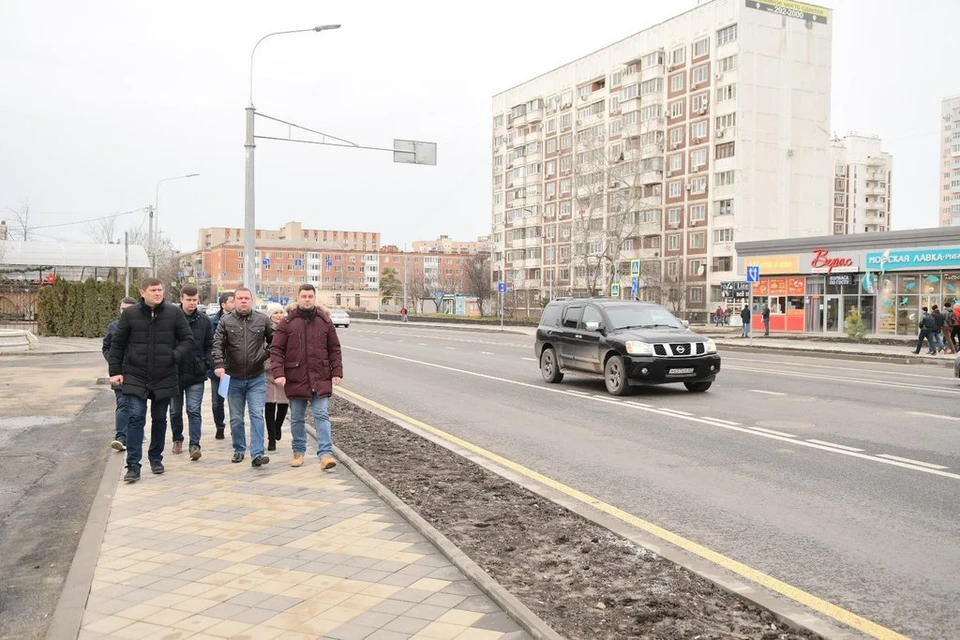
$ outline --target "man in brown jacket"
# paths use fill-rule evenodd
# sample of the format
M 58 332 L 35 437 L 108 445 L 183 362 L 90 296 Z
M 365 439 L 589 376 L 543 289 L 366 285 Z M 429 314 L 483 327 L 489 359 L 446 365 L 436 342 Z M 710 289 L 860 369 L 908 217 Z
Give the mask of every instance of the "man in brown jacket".
M 331 426 L 328 413 L 329 399 L 333 392 L 333 387 L 340 384 L 343 374 L 341 348 L 335 328 L 329 317 L 317 304 L 315 287 L 311 284 L 302 284 L 299 288 L 296 307 L 277 325 L 270 351 L 272 371 L 276 384 L 282 387 L 290 403 L 293 458 L 291 462 L 292 467 L 302 466 L 306 449 L 305 417 L 307 402 L 310 401 L 314 417 L 321 470 L 329 470 L 336 466 L 332 448 Z

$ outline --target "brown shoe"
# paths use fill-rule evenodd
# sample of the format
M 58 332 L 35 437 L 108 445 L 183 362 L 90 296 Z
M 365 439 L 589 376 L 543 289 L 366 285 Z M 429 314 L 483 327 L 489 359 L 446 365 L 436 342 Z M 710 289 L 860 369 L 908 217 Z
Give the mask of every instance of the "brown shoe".
M 183 441 L 174 441 L 172 447 L 172 454 L 181 454 L 183 450 Z
M 294 453 L 293 458 L 290 463 L 290 467 L 302 467 L 304 459 L 304 454 L 300 453 Z
M 321 470 L 329 470 L 335 467 L 337 463 L 334 457 L 330 455 L 326 455 L 321 458 L 320 462 L 320 466 Z

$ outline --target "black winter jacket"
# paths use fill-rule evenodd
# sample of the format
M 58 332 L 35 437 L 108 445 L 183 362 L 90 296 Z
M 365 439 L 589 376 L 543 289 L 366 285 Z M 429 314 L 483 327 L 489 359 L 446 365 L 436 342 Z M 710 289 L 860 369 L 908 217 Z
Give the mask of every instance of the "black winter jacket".
M 109 361 L 109 356 L 113 337 L 117 329 L 119 323 L 119 319 L 114 321 L 108 326 L 106 334 L 102 342 L 102 353 L 105 360 Z
M 185 316 L 177 306 L 163 302 L 155 308 L 148 307 L 142 299 L 139 304 L 130 306 L 122 312 L 117 329 L 112 339 L 108 362 L 110 376 L 123 374 L 123 393 L 146 399 L 150 397 L 159 400 L 174 397 L 178 387 L 178 363 L 189 357 L 193 341 L 193 334 Z
M 193 345 L 189 356 L 184 360 L 180 362 L 179 369 L 180 383 L 182 388 L 206 382 L 208 371 L 212 365 L 213 328 L 209 317 L 196 309 L 192 315 L 185 315 L 193 334 Z
M 274 336 L 274 329 L 269 319 L 265 314 L 253 310 L 245 315 L 241 315 L 236 311 L 223 315 L 218 323 L 214 338 L 213 353 L 214 368 L 224 368 L 227 374 L 236 379 L 250 379 L 264 375 L 264 364 L 271 357 L 268 350 Z

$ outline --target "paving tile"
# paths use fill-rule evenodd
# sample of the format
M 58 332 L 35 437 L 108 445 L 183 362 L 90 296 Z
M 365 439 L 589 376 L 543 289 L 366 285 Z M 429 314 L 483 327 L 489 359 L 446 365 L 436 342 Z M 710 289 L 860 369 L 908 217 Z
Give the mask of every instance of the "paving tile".
M 385 600 L 371 608 L 370 612 L 378 612 L 400 616 L 418 603 L 400 601 L 389 599 L 391 600 Z
M 454 608 L 466 599 L 466 596 L 463 596 L 454 594 L 440 593 L 439 592 L 432 595 L 423 601 L 423 604 L 427 604 L 451 608 Z
M 482 613 L 491 613 L 500 611 L 499 607 L 495 604 L 485 595 L 469 597 L 459 604 L 458 607 L 460 609 Z
M 385 577 L 378 581 L 379 584 L 407 587 L 420 579 L 420 576 L 400 573 L 394 573 Z
M 277 612 L 282 612 L 300 603 L 301 600 L 293 597 L 282 595 L 274 595 L 256 604 L 257 607 Z
M 269 599 L 272 595 L 256 591 L 246 591 L 235 596 L 226 601 L 227 604 L 232 604 L 242 606 L 251 607 L 256 606 L 265 600 Z
M 520 627 L 509 615 L 501 611 L 485 614 L 472 624 L 472 628 L 485 629 L 506 633 L 510 633 L 520 631 Z
M 478 587 L 473 582 L 461 578 L 460 580 L 453 582 L 439 591 L 442 593 L 467 596 L 467 597 L 481 595 L 482 593 Z
M 377 630 L 376 628 L 368 627 L 351 623 L 345 623 L 327 632 L 323 638 L 330 638 L 338 640 L 363 640 L 368 637 Z
M 258 607 L 249 607 L 242 612 L 233 616 L 232 619 L 240 622 L 247 623 L 251 625 L 257 625 L 277 615 L 277 611 Z
M 364 581 L 372 583 L 378 583 L 392 575 L 394 575 L 391 572 L 379 571 L 371 569 L 365 569 L 351 576 L 352 579 Z
M 442 607 L 433 605 L 417 604 L 406 612 L 404 615 L 408 617 L 420 618 L 427 620 L 437 620 L 450 610 L 446 607 Z
M 371 610 L 367 610 L 351 621 L 355 624 L 376 629 L 383 627 L 390 622 L 397 618 L 397 615 Z
M 409 640 L 411 634 L 395 631 L 391 631 L 384 629 L 380 629 L 373 632 L 371 635 L 367 636 L 366 640 Z

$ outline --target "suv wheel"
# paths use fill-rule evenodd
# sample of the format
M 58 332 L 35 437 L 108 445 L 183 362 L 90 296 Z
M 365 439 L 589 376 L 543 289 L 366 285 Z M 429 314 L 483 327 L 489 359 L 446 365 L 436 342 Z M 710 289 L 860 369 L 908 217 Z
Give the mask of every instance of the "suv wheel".
M 560 370 L 557 360 L 555 349 L 547 347 L 541 354 L 540 359 L 540 366 L 543 379 L 549 383 L 557 383 L 563 380 L 563 374 Z
M 625 367 L 622 358 L 617 355 L 613 355 L 607 361 L 604 368 L 604 379 L 607 391 L 611 394 L 617 396 L 625 395 L 629 389 Z
M 712 383 L 711 381 L 702 381 L 700 382 L 685 382 L 684 384 L 688 391 L 693 392 L 705 392 L 711 387 Z

